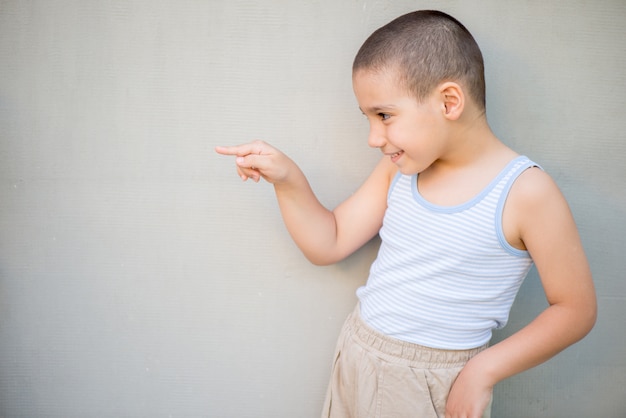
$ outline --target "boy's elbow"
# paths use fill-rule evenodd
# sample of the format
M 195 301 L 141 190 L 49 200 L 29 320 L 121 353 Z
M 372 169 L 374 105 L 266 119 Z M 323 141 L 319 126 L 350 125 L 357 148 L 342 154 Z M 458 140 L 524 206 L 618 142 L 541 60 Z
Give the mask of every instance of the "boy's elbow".
M 596 324 L 598 315 L 597 302 L 595 296 L 585 304 L 584 308 L 581 309 L 580 306 L 576 309 L 578 318 L 576 322 L 578 326 L 579 336 L 578 340 L 582 339 L 588 335 Z
M 305 254 L 305 256 L 309 262 L 310 262 L 314 265 L 319 266 L 327 266 L 335 263 L 339 260 L 334 260 L 334 259 L 326 256 L 316 255 L 309 255 Z
M 597 296 L 593 287 L 588 291 L 588 299 L 586 312 L 585 317 L 585 322 L 587 327 L 587 331 L 585 335 L 589 333 L 593 328 L 597 322 L 598 312 Z
M 327 266 L 338 262 L 345 258 L 337 254 L 337 251 L 306 251 L 301 249 L 304 255 L 308 261 L 317 266 Z
M 597 321 L 598 314 L 597 303 L 596 299 L 594 296 L 593 301 L 593 302 L 587 311 L 585 321 L 586 329 L 585 336 L 592 330 L 595 325 Z

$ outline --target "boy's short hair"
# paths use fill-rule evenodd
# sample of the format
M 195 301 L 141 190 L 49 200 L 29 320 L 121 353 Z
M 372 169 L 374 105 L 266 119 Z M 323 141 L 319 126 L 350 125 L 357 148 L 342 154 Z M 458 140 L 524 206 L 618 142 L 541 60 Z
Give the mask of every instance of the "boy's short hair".
M 418 101 L 425 99 L 439 83 L 446 81 L 458 82 L 480 109 L 485 109 L 485 90 L 484 65 L 481 52 L 471 33 L 456 19 L 440 11 L 423 10 L 406 14 L 397 18 L 373 32 L 360 48 L 353 63 L 353 73 L 359 70 L 371 70 L 375 71 L 392 70 L 398 71 L 400 82 Z

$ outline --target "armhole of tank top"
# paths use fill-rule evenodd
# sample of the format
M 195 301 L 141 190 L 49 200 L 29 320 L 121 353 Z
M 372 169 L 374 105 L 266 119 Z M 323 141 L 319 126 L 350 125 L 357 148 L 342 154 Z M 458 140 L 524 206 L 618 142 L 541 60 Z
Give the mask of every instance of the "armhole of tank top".
M 402 176 L 402 174 L 399 170 L 395 175 L 390 184 L 387 195 L 387 199 L 388 201 L 394 188 L 398 181 Z
M 511 175 L 504 186 L 497 205 L 495 218 L 496 226 L 496 232 L 501 245 L 504 249 L 514 256 L 523 257 L 528 257 L 529 255 L 528 251 L 518 249 L 509 244 L 504 234 L 503 227 L 503 213 L 505 204 L 511 189 L 515 182 L 523 172 L 530 168 L 536 167 L 543 170 L 543 168 L 529 159 L 527 159 L 524 163 L 517 168 L 515 170 Z

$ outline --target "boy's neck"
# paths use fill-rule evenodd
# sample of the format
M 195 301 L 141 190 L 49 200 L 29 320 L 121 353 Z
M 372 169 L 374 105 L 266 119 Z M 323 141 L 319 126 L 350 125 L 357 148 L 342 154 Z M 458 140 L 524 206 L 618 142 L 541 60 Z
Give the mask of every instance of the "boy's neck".
M 422 196 L 431 203 L 447 206 L 457 205 L 467 201 L 473 197 L 489 184 L 508 163 L 518 155 L 498 139 L 491 130 L 484 115 L 464 121 L 457 120 L 450 130 L 448 150 L 425 170 L 419 174 L 418 188 Z
M 513 152 L 498 139 L 491 129 L 488 123 L 484 112 L 475 111 L 474 109 L 465 109 L 470 111 L 463 114 L 458 120 L 451 122 L 449 133 L 449 146 L 447 151 L 436 163 L 443 168 L 456 169 L 482 161 L 491 159 L 502 153 L 509 154 Z

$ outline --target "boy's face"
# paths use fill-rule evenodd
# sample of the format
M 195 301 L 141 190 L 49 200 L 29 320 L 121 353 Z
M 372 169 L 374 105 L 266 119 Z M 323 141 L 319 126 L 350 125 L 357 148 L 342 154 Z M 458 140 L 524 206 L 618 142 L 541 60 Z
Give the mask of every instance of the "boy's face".
M 358 70 L 353 76 L 353 88 L 360 108 L 370 123 L 370 131 L 367 143 L 372 147 L 378 148 L 394 162 L 403 174 L 416 174 L 426 169 L 443 154 L 445 145 L 445 126 L 442 115 L 443 104 L 437 100 L 438 95 L 436 91 L 420 103 L 403 88 L 399 85 L 394 71 L 375 72 L 366 70 Z

